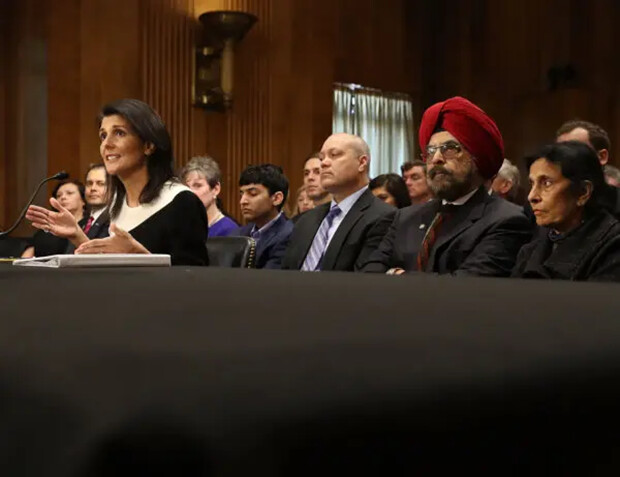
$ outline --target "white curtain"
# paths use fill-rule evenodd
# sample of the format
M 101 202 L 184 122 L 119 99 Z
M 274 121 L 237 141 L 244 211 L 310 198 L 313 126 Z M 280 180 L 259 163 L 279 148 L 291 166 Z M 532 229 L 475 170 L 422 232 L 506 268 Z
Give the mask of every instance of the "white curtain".
M 413 159 L 414 143 L 413 115 L 411 100 L 403 95 L 385 94 L 379 91 L 365 89 L 360 87 L 344 85 L 336 85 L 334 92 L 333 132 L 345 132 L 361 136 L 369 145 L 371 152 L 370 174 L 371 178 L 381 174 L 392 172 L 399 173 L 401 165 L 405 162 Z

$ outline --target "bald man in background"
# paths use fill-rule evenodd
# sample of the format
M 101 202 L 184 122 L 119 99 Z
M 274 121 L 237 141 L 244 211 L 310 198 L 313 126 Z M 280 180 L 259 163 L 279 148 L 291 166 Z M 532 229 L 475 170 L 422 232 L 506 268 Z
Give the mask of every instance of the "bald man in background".
M 396 210 L 378 199 L 368 190 L 370 154 L 368 144 L 358 136 L 342 133 L 331 135 L 326 141 L 320 150 L 321 172 L 320 177 L 321 187 L 332 195 L 331 201 L 306 212 L 299 219 L 295 225 L 283 263 L 283 269 L 292 269 L 306 271 L 326 271 L 331 270 L 352 271 L 367 259 L 371 252 L 375 250 L 385 234 Z

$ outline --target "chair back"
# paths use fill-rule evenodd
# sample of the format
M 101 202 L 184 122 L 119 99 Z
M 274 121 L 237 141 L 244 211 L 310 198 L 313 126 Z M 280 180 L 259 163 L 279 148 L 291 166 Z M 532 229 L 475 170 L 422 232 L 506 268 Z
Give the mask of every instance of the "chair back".
M 25 250 L 29 245 L 28 241 L 24 238 L 10 237 L 0 237 L 0 257 L 4 258 L 7 257 L 19 258 Z
M 256 242 L 253 238 L 244 236 L 237 236 L 229 237 L 214 237 L 208 238 L 206 245 L 208 253 L 210 266 L 236 268 L 254 268 L 255 264 Z

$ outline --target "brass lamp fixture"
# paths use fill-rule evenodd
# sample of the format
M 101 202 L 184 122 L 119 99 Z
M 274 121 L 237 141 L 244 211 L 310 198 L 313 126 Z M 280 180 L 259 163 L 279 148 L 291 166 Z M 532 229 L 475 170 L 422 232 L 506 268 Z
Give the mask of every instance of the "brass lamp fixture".
M 204 13 L 198 17 L 203 27 L 203 35 L 195 52 L 194 69 L 193 104 L 209 110 L 224 111 L 232 106 L 233 91 L 234 49 L 236 43 L 240 41 L 251 28 L 257 20 L 256 16 L 245 12 L 233 11 L 215 11 Z

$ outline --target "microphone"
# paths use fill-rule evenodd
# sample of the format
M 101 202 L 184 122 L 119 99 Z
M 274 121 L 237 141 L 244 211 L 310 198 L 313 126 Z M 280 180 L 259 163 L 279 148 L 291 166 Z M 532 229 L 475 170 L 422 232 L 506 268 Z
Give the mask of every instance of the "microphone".
M 61 171 L 57 173 L 49 178 L 44 180 L 44 182 L 48 181 L 51 180 L 64 180 L 68 178 L 69 178 L 69 173 L 68 173 L 65 171 Z M 43 183 L 43 182 L 41 183 L 42 185 Z
M 28 209 L 33 202 L 37 194 L 43 185 L 48 182 L 54 180 L 64 180 L 68 178 L 69 174 L 64 171 L 60 171 L 52 176 L 44 179 L 39 183 L 16 222 L 7 230 L 3 232 L 0 232 L 0 239 L 8 235 L 16 229 L 23 219 Z

